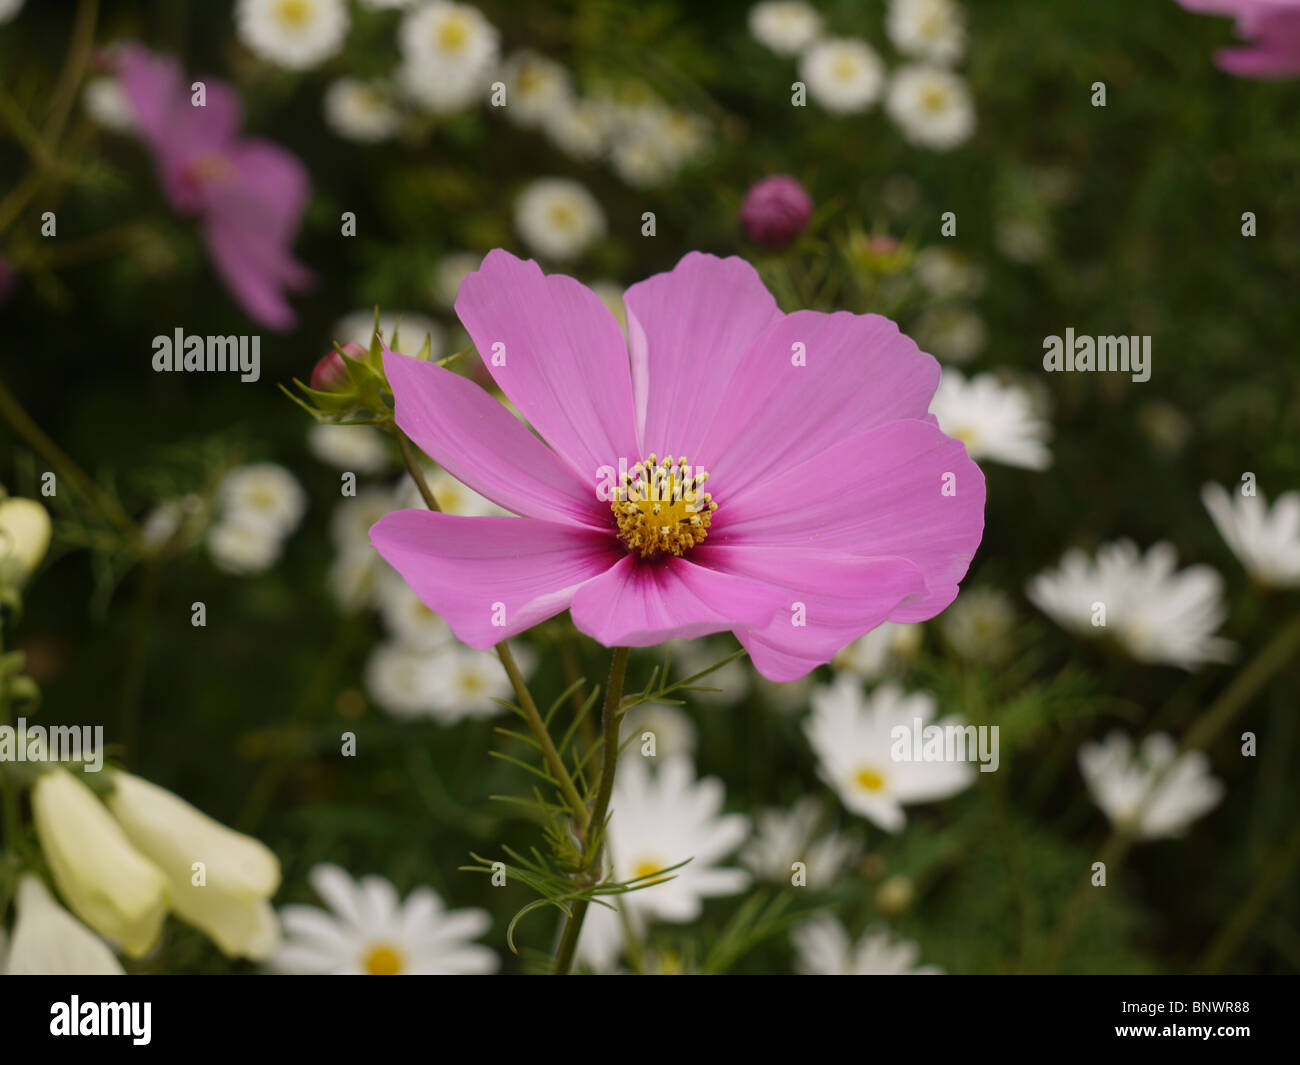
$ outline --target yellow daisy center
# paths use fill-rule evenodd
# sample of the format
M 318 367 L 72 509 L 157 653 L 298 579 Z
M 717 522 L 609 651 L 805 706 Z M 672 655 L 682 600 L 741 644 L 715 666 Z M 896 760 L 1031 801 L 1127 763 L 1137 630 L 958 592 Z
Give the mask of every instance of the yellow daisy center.
M 281 22 L 291 27 L 298 28 L 304 26 L 311 20 L 312 12 L 312 3 L 308 0 L 280 0 L 277 9 L 278 16 Z
M 651 884 L 660 882 L 666 878 L 662 877 L 651 879 L 664 868 L 664 864 L 654 859 L 643 859 L 634 866 L 632 880 L 645 880 L 645 886 Z
M 364 959 L 364 968 L 367 975 L 396 975 L 401 974 L 404 968 L 404 959 L 396 947 L 386 943 L 373 945 L 367 952 Z
M 921 105 L 924 110 L 933 113 L 943 112 L 948 107 L 948 95 L 945 90 L 937 87 L 932 87 L 924 90 L 921 96 Z
M 872 767 L 862 767 L 855 772 L 854 781 L 859 789 L 870 792 L 878 792 L 883 790 L 885 786 L 885 779 L 882 773 Z
M 709 476 L 704 470 L 693 474 L 684 455 L 675 464 L 671 455 L 662 461 L 652 454 L 625 475 L 623 485 L 616 489 L 611 504 L 618 526 L 618 538 L 631 550 L 648 559 L 666 555 L 681 556 L 706 538 L 716 505 L 708 493 L 700 493 L 700 487 Z
M 438 45 L 447 52 L 456 52 L 461 50 L 467 42 L 469 34 L 467 26 L 464 19 L 458 16 L 452 16 L 443 21 L 437 32 Z

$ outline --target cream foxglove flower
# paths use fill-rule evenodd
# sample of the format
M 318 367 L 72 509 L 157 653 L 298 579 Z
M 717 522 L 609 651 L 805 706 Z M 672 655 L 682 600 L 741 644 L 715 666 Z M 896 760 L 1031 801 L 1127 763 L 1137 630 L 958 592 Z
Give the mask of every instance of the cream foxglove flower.
M 894 759 L 895 742 L 892 731 L 897 725 L 913 732 L 917 718 L 924 729 L 936 717 L 935 699 L 924 692 L 905 695 L 899 686 L 887 682 L 866 697 L 856 676 L 840 673 L 830 686 L 815 687 L 812 696 L 812 713 L 803 727 L 818 760 L 820 777 L 837 792 L 845 807 L 889 832 L 900 832 L 906 821 L 903 805 L 946 799 L 970 786 L 976 774 L 970 763 L 955 761 L 906 761 Z M 936 723 L 941 726 L 965 724 L 955 714 Z
M 598 202 L 584 186 L 573 180 L 561 178 L 544 178 L 533 181 L 520 194 L 515 207 L 515 225 L 523 241 L 539 255 L 560 262 L 577 258 L 605 234 L 606 225 L 604 213 Z
M 11 975 L 122 975 L 123 967 L 108 946 L 87 927 L 60 906 L 38 876 L 26 872 L 20 877 L 16 897 L 16 916 L 12 945 L 6 959 L 0 951 L 0 973 Z
M 1268 587 L 1291 588 L 1300 586 L 1300 492 L 1290 491 L 1278 497 L 1270 510 L 1265 497 L 1232 494 L 1217 484 L 1206 484 L 1202 490 L 1202 499 L 1222 537 L 1253 579 Z
M 962 9 L 952 0 L 890 0 L 885 25 L 886 33 L 897 49 L 904 54 L 942 64 L 957 62 L 964 52 L 965 36 Z
M 1235 650 L 1233 643 L 1213 634 L 1226 617 L 1221 576 L 1207 565 L 1194 565 L 1176 573 L 1176 549 L 1166 541 L 1155 544 L 1142 556 L 1130 540 L 1122 540 L 1099 547 L 1095 561 L 1076 548 L 1066 553 L 1057 569 L 1038 574 L 1027 584 L 1027 597 L 1061 626 L 1081 637 L 1097 638 L 1110 634 L 1126 652 L 1139 661 L 1191 670 L 1207 662 L 1230 660 Z
M 812 45 L 802 56 L 799 65 L 799 73 L 813 99 L 828 111 L 838 115 L 863 111 L 876 102 L 884 86 L 885 72 L 883 62 L 865 41 L 849 38 L 825 38 Z
M 885 103 L 886 112 L 898 125 L 909 142 L 922 147 L 938 150 L 949 150 L 967 141 L 975 131 L 975 110 L 969 89 L 962 77 L 942 68 L 916 65 L 900 68 L 891 80 Z
M 1135 759 L 1132 739 L 1117 731 L 1110 733 L 1102 743 L 1084 743 L 1077 754 L 1081 771 L 1093 800 L 1117 828 L 1133 828 L 1141 839 L 1181 836 L 1192 823 L 1219 803 L 1224 793 L 1223 784 L 1209 773 L 1209 762 L 1202 751 L 1190 751 L 1179 756 L 1173 739 L 1166 733 L 1153 733 L 1143 740 Z
M 30 499 L 0 497 L 0 583 L 10 582 L 23 584 L 45 556 L 51 537 L 51 522 L 45 507 Z
M 142 957 L 158 940 L 167 910 L 169 893 L 166 876 L 132 844 L 122 828 L 90 788 L 67 770 L 59 766 L 41 774 L 31 790 L 32 810 L 38 837 L 56 886 L 68 907 L 95 931 L 117 943 L 132 957 Z
M 856 944 L 852 942 L 844 928 L 834 917 L 827 915 L 804 923 L 794 930 L 792 937 L 796 950 L 799 972 L 810 975 L 933 975 L 943 973 L 937 966 L 918 966 L 920 948 L 912 941 L 896 939 L 886 930 L 868 930 Z
M 268 901 L 280 884 L 280 864 L 272 851 L 259 841 L 227 828 L 165 789 L 124 772 L 113 773 L 114 791 L 105 801 L 134 846 L 161 870 L 168 880 L 171 908 L 181 919 L 202 931 L 227 955 L 261 960 L 274 951 L 280 936 L 274 913 Z
M 946 367 L 929 409 L 938 419 L 940 427 L 945 433 L 963 441 L 971 458 L 991 460 L 1018 467 L 1041 470 L 1051 466 L 1052 456 L 1046 442 L 1050 436 L 1050 425 L 1035 413 L 1029 392 L 1020 386 L 1002 384 L 993 374 L 980 374 L 968 379 L 952 367 Z
M 349 25 L 349 16 L 344 0 L 238 0 L 235 12 L 237 33 L 241 41 L 258 56 L 278 66 L 295 70 L 311 69 L 341 50 Z
M 493 973 L 499 964 L 494 951 L 471 941 L 491 928 L 491 916 L 483 909 L 446 910 L 439 896 L 430 887 L 416 887 L 403 902 L 390 882 L 378 876 L 365 876 L 358 882 L 334 864 L 320 864 L 311 871 L 308 880 L 330 911 L 303 905 L 285 906 L 280 912 L 286 939 L 271 961 L 272 967 L 284 973 L 323 975 L 460 975 Z
M 779 55 L 795 56 L 813 43 L 822 31 L 822 19 L 815 9 L 800 0 L 763 0 L 749 9 L 748 24 L 751 33 L 757 41 Z

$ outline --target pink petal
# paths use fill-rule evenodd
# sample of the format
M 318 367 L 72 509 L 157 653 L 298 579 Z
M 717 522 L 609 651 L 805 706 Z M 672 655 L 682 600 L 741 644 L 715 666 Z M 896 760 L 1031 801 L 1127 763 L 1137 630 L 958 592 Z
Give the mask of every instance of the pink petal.
M 924 575 L 914 563 L 903 558 L 864 558 L 842 553 L 777 546 L 762 546 L 715 543 L 712 537 L 693 552 L 692 560 L 725 572 L 759 581 L 781 590 L 783 607 L 765 628 L 736 632 L 761 674 L 780 682 L 799 678 L 817 666 L 829 662 L 840 649 L 892 617 L 903 606 L 918 602 L 927 594 Z
M 311 184 L 307 169 L 296 157 L 273 143 L 262 140 L 247 140 L 238 144 L 229 154 L 238 177 L 233 187 L 238 196 L 219 200 L 214 206 L 228 214 L 238 211 L 244 224 L 265 228 L 269 236 L 288 245 L 296 237 L 303 212 L 310 194 Z
M 575 627 L 606 646 L 651 646 L 672 638 L 692 638 L 728 630 L 766 625 L 782 604 L 779 590 L 755 581 L 705 568 L 680 557 L 649 563 L 627 554 L 616 565 L 576 591 L 570 611 Z
M 1294 48 L 1290 49 L 1275 47 L 1265 43 L 1257 46 L 1226 48 L 1219 49 L 1215 54 L 1215 63 L 1221 70 L 1239 77 L 1268 79 L 1273 78 L 1288 78 L 1300 73 L 1300 49 Z
M 610 504 L 599 502 L 592 488 L 489 394 L 468 379 L 431 363 L 384 349 L 384 367 L 395 398 L 397 425 L 428 455 L 459 480 L 507 510 L 530 517 L 579 524 L 606 531 L 613 526 Z
M 901 557 L 915 564 L 924 575 L 927 591 L 923 598 L 903 604 L 890 618 L 897 621 L 925 620 L 950 604 L 982 536 L 985 489 L 984 476 L 961 445 L 924 420 L 904 420 L 880 426 L 831 447 L 798 467 L 778 472 L 737 497 L 719 497 L 708 544 L 754 544 L 837 551 L 869 558 Z
M 249 316 L 272 329 L 282 332 L 291 328 L 297 320 L 284 295 L 284 288 L 301 286 L 311 276 L 285 248 L 262 232 L 238 224 L 218 215 L 207 219 L 205 226 L 206 243 L 218 273 L 226 287 Z
M 743 260 L 692 252 L 683 257 L 671 272 L 658 274 L 629 287 L 624 295 L 641 454 L 686 455 L 695 463 L 701 443 L 722 399 L 724 387 L 760 332 L 781 315 L 777 305 L 752 266 Z
M 594 491 L 603 465 L 617 467 L 621 457 L 630 465 L 637 460 L 630 375 L 624 338 L 611 312 L 591 290 L 564 275 L 545 276 L 538 265 L 498 249 L 488 253 L 479 270 L 464 277 L 455 306 L 485 365 L 515 406 Z
M 577 588 L 608 570 L 621 555 L 620 546 L 611 534 L 541 520 L 507 517 L 463 517 L 418 510 L 402 510 L 387 515 L 371 528 L 371 541 L 380 555 L 396 569 L 424 604 L 447 621 L 457 638 L 471 647 L 486 649 L 567 609 Z
M 867 429 L 900 419 L 925 419 L 940 376 L 940 365 L 903 334 L 893 322 L 880 316 L 800 311 L 777 320 L 759 337 L 727 384 L 718 415 L 701 448 L 698 461 L 708 469 L 713 479 L 708 487 L 715 495 L 740 493 L 773 471 L 792 467 Z

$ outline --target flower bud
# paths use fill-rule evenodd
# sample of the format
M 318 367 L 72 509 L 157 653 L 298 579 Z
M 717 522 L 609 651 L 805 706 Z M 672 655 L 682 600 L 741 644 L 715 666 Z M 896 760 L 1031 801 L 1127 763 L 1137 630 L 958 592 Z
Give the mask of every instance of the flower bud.
M 113 776 L 114 791 L 105 801 L 133 844 L 163 871 L 168 883 L 172 909 L 180 918 L 208 935 L 226 955 L 263 959 L 279 945 L 279 926 L 268 901 L 280 884 L 279 860 L 263 843 L 225 827 L 164 788 L 126 773 L 117 771 Z
M 749 238 L 756 243 L 769 246 L 779 246 L 790 243 L 806 226 L 813 211 L 813 200 L 796 179 L 787 175 L 776 175 L 759 181 L 750 188 L 741 206 L 740 220 Z
M 51 523 L 45 508 L 35 501 L 21 498 L 0 498 L 0 583 L 11 582 L 22 585 L 46 554 L 51 536 Z
M 121 975 L 125 970 L 108 946 L 85 925 L 61 907 L 39 877 L 29 872 L 20 877 L 16 897 L 16 919 L 11 950 L 3 969 L 8 975 Z
M 345 390 L 349 385 L 350 379 L 344 360 L 337 351 L 331 351 L 318 361 L 313 370 L 310 381 L 310 387 L 315 390 L 324 392 Z M 368 355 L 367 347 L 355 342 L 350 342 L 341 346 L 341 350 L 352 359 L 365 360 Z
M 124 832 L 90 788 L 60 766 L 40 775 L 32 789 L 31 802 L 38 837 L 58 891 L 71 910 L 96 932 L 118 942 L 131 957 L 143 956 L 157 941 L 167 912 L 168 893 L 166 880 L 161 871 L 133 847 Z

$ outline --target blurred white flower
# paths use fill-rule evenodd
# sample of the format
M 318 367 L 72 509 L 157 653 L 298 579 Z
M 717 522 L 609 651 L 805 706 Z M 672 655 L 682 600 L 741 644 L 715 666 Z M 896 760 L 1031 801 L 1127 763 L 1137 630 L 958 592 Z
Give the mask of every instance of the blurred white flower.
M 466 719 L 496 716 L 504 711 L 498 700 L 514 698 L 513 688 L 501 663 L 494 653 L 470 648 L 458 643 L 448 643 L 427 655 L 432 673 L 429 715 L 446 726 Z M 526 678 L 532 670 L 536 660 L 526 644 L 514 648 L 515 660 Z
M 161 548 L 176 539 L 178 545 L 191 543 L 205 516 L 205 505 L 203 499 L 195 494 L 188 494 L 182 497 L 164 501 L 155 506 L 144 519 L 140 528 L 142 541 L 151 548 Z
M 586 100 L 574 100 L 549 110 L 543 118 L 543 130 L 554 145 L 579 161 L 591 161 L 597 159 L 607 148 L 610 135 L 610 125 L 606 108 L 596 101 Z
M 849 38 L 825 38 L 812 45 L 802 56 L 799 63 L 799 73 L 813 99 L 829 112 L 845 114 L 863 111 L 877 101 L 884 86 L 885 74 L 884 66 L 878 55 L 865 41 Z
M 349 27 L 349 15 L 344 0 L 238 0 L 235 10 L 236 34 L 246 46 L 261 58 L 282 67 L 299 71 L 313 67 L 334 55 L 341 49 Z
M 391 458 L 386 438 L 380 430 L 368 425 L 343 425 L 316 423 L 310 429 L 308 435 L 308 447 L 316 458 L 342 470 L 362 474 L 371 474 L 382 471 L 389 466 Z
M 847 670 L 855 674 L 862 680 L 870 682 L 878 679 L 915 656 L 919 649 L 923 638 L 923 626 L 919 624 L 905 624 L 886 622 L 877 627 L 844 648 L 835 656 L 833 664 L 837 670 Z
M 433 889 L 418 886 L 402 901 L 392 883 L 378 876 L 367 876 L 356 882 L 343 869 L 331 864 L 320 864 L 309 873 L 311 885 L 330 910 L 301 905 L 289 905 L 279 911 L 287 939 L 270 962 L 281 973 L 321 975 L 470 975 L 496 972 L 499 962 L 493 950 L 471 941 L 491 928 L 491 916 L 482 909 L 447 910 Z
M 25 872 L 19 878 L 15 901 L 16 916 L 12 946 L 7 955 L 0 948 L 0 975 L 122 975 L 124 969 L 108 945 L 84 924 L 61 907 L 39 877 Z
M 624 758 L 615 779 L 606 838 L 611 880 L 619 882 L 648 878 L 648 885 L 626 894 L 605 897 L 614 906 L 624 907 L 635 928 L 652 919 L 685 924 L 699 918 L 706 898 L 737 894 L 745 889 L 751 877 L 743 870 L 718 866 L 748 835 L 749 821 L 741 814 L 722 814 L 725 797 L 723 782 L 714 777 L 698 779 L 689 757 L 667 758 L 653 774 L 643 758 Z M 593 903 L 587 918 L 597 917 L 590 927 L 584 922 L 577 949 L 577 959 L 602 972 L 612 966 L 622 942 L 621 916 Z M 688 863 L 658 880 L 655 874 L 689 859 Z
M 465 111 L 488 99 L 492 73 L 486 68 L 452 69 L 442 73 L 435 67 L 408 60 L 396 68 L 395 81 L 409 101 L 431 114 L 442 115 Z
M 1142 557 L 1133 541 L 1123 540 L 1104 545 L 1098 550 L 1095 562 L 1078 549 L 1068 550 L 1057 569 L 1038 574 L 1027 584 L 1027 596 L 1037 607 L 1075 635 L 1096 638 L 1110 634 L 1136 660 L 1191 670 L 1206 662 L 1230 660 L 1235 650 L 1231 641 L 1212 635 L 1226 617 L 1221 576 L 1207 565 L 1194 565 L 1176 573 L 1177 559 L 1173 545 L 1159 541 Z
M 968 140 L 975 130 L 975 108 L 965 80 L 950 71 L 936 67 L 910 65 L 899 69 L 891 79 L 885 104 L 886 112 L 899 126 L 908 141 L 919 146 L 939 150 L 948 150 Z
M 987 336 L 987 331 L 983 321 L 978 314 L 966 308 L 948 305 L 928 307 L 919 317 L 913 331 L 913 336 L 922 348 L 945 362 L 964 363 L 974 357 L 984 346 Z
M 995 228 L 995 243 L 1001 252 L 1014 261 L 1022 263 L 1034 263 L 1044 258 L 1050 249 L 1050 239 L 1045 225 L 1038 221 L 1026 218 L 1003 219 Z
M 551 115 L 569 107 L 572 95 L 572 89 L 568 73 L 563 65 L 545 56 L 528 51 L 522 51 L 510 57 L 504 66 L 501 79 L 506 87 L 505 115 L 511 121 L 527 129 L 543 125 Z
M 15 17 L 24 4 L 24 0 L 0 0 L 0 24 L 6 23 Z
M 457 252 L 445 256 L 438 262 L 433 275 L 433 294 L 438 303 L 450 310 L 455 304 L 461 282 L 468 274 L 477 270 L 482 262 L 483 256 L 473 252 Z
M 953 63 L 960 59 L 964 51 L 965 35 L 962 9 L 952 0 L 890 0 L 885 25 L 887 35 L 898 50 L 906 55 L 942 64 Z
M 967 379 L 957 370 L 946 366 L 930 406 L 943 432 L 962 441 L 972 459 L 984 458 L 1008 465 L 1038 470 L 1051 466 L 1052 456 L 1046 442 L 1050 436 L 1050 424 L 1035 414 L 1029 391 L 1015 385 L 1003 385 L 993 374 L 980 374 Z
M 297 527 L 307 506 L 307 495 L 291 472 L 278 464 L 263 462 L 245 465 L 230 471 L 221 482 L 218 492 L 225 521 L 263 525 L 278 538 L 288 535 Z
M 814 838 L 815 830 L 824 813 L 822 802 L 813 796 L 802 796 L 788 809 L 768 809 L 756 814 L 754 835 L 740 853 L 741 862 L 759 878 L 784 885 L 791 884 L 794 862 L 803 862 L 807 875 L 806 886 L 813 890 L 825 889 L 859 856 L 861 848 L 858 840 L 844 834 L 829 832 L 819 838 Z
M 400 128 L 400 114 L 393 105 L 390 90 L 384 83 L 345 77 L 334 81 L 325 92 L 323 106 L 327 124 L 340 136 L 359 143 L 377 143 L 393 137 Z
M 815 41 L 822 31 L 822 19 L 815 9 L 800 0 L 764 0 L 750 7 L 748 15 L 748 27 L 756 40 L 777 54 L 788 56 L 796 55 Z
M 940 800 L 970 787 L 976 775 L 970 763 L 957 761 L 895 761 L 892 728 L 902 726 L 911 731 L 917 718 L 923 727 L 930 724 L 936 713 L 935 699 L 926 693 L 904 694 L 901 688 L 891 683 L 882 684 L 869 696 L 865 695 L 858 677 L 839 672 L 830 686 L 815 687 L 811 698 L 813 711 L 803 727 L 818 760 L 820 777 L 837 792 L 845 807 L 892 833 L 900 832 L 906 821 L 903 805 Z M 938 722 L 940 726 L 964 724 L 958 716 L 950 716 Z
M 371 653 L 365 671 L 365 687 L 368 694 L 380 708 L 397 718 L 409 719 L 433 716 L 433 703 L 440 695 L 442 689 L 429 653 L 422 650 L 413 650 L 396 642 L 380 643 Z
M 368 542 L 340 550 L 331 563 L 328 572 L 328 584 L 337 601 L 345 612 L 353 612 L 377 603 L 378 590 L 382 576 L 388 567 Z
M 751 671 L 747 669 L 743 656 L 733 660 L 692 682 L 691 686 L 717 690 L 709 691 L 679 691 L 678 696 L 721 705 L 733 704 L 744 698 L 748 691 Z M 729 652 L 702 640 L 675 639 L 668 642 L 666 649 L 671 651 L 673 675 L 681 682 L 719 663 Z
M 456 479 L 444 469 L 439 466 L 426 474 L 426 481 L 443 513 L 467 517 L 507 516 L 508 512 Z M 422 498 L 418 498 L 418 488 L 409 477 L 405 506 L 418 508 L 424 506 Z M 417 498 L 410 497 L 412 488 L 417 494 Z
M 628 121 L 619 124 L 610 155 L 611 166 L 621 179 L 638 188 L 652 187 L 668 180 L 686 163 L 699 154 L 707 142 L 707 127 L 701 119 L 687 112 L 656 105 L 638 108 Z
M 1288 588 L 1300 586 L 1300 492 L 1290 491 L 1277 498 L 1271 509 L 1263 496 L 1246 496 L 1238 492 L 1231 494 L 1219 484 L 1206 484 L 1202 490 L 1202 500 L 1224 540 L 1253 579 L 1267 587 Z
M 940 632 L 946 641 L 959 656 L 974 661 L 995 662 L 1005 658 L 1010 649 L 1009 641 L 1017 617 L 1010 597 L 995 588 L 977 587 L 969 590 L 963 589 L 956 600 L 938 619 Z
M 262 521 L 243 516 L 234 516 L 221 519 L 209 532 L 207 544 L 209 553 L 218 569 L 236 575 L 251 575 L 270 569 L 280 558 L 282 547 L 282 538 L 274 529 Z
M 336 547 L 342 552 L 353 547 L 362 546 L 371 551 L 369 535 L 370 528 L 384 516 L 403 505 L 397 492 L 389 489 L 369 487 L 360 490 L 356 496 L 341 500 L 335 508 L 331 516 L 331 536 Z
M 584 186 L 573 180 L 561 178 L 543 178 L 532 181 L 520 194 L 515 207 L 515 224 L 520 236 L 532 251 L 546 258 L 559 262 L 575 259 L 604 235 L 606 226 L 604 213 L 597 201 Z
M 396 572 L 389 569 L 379 581 L 377 590 L 380 613 L 389 635 L 403 648 L 418 651 L 429 651 L 453 641 L 451 630 L 445 621 L 425 605 Z
M 1181 836 L 1193 822 L 1219 803 L 1224 792 L 1223 784 L 1209 773 L 1209 762 L 1202 751 L 1190 751 L 1178 756 L 1176 744 L 1167 733 L 1152 733 L 1142 741 L 1135 759 L 1132 739 L 1116 730 L 1101 743 L 1083 743 L 1078 752 L 1079 767 L 1089 791 L 1097 805 L 1117 828 L 1130 828 L 1141 839 Z
M 476 7 L 443 0 L 432 0 L 417 7 L 404 16 L 399 29 L 398 42 L 403 58 L 397 79 L 412 98 L 436 114 L 464 109 L 479 101 L 486 101 L 498 52 L 499 34 Z
M 854 945 L 842 925 L 833 916 L 825 915 L 800 924 L 792 933 L 799 972 L 808 975 L 933 975 L 943 973 L 937 966 L 919 966 L 920 950 L 914 942 L 895 938 L 886 930 L 870 930 Z
M 83 91 L 83 104 L 88 114 L 98 125 L 115 132 L 129 132 L 135 128 L 134 112 L 127 101 L 117 78 L 110 76 L 99 76 L 88 80 Z
M 444 341 L 443 329 L 435 319 L 417 312 L 381 313 L 379 317 L 379 331 L 391 350 L 413 356 L 419 353 L 426 340 L 430 340 L 430 356 L 435 359 L 441 357 Z M 330 339 L 341 346 L 350 342 L 359 343 L 368 350 L 374 333 L 375 317 L 373 310 L 359 310 L 351 313 L 338 320 L 332 328 Z M 397 335 L 397 343 L 394 347 L 395 330 Z
M 688 714 L 676 705 L 655 703 L 643 703 L 626 712 L 620 721 L 620 743 L 631 741 L 624 752 L 625 757 L 651 757 L 642 753 L 650 734 L 654 744 L 653 758 L 660 759 L 681 755 L 693 756 L 696 743 L 696 729 Z
M 981 270 L 960 253 L 941 246 L 929 246 L 917 252 L 914 263 L 915 275 L 931 294 L 942 299 L 977 296 L 984 288 L 984 278 Z

